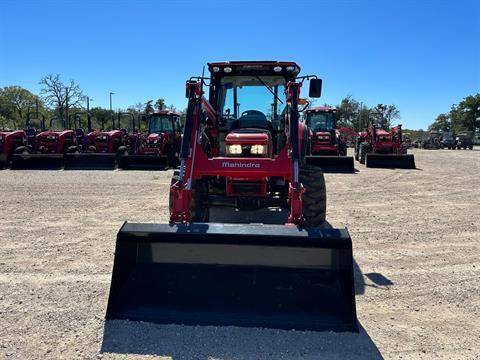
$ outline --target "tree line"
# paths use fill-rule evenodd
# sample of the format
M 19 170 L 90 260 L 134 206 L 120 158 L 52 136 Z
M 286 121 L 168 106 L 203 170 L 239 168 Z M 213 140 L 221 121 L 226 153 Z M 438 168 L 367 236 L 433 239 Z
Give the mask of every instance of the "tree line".
M 452 132 L 457 133 L 461 131 L 470 131 L 474 132 L 480 128 L 480 93 L 465 97 L 457 104 L 453 104 L 449 112 L 440 114 L 436 118 L 434 122 L 429 126 L 428 130 L 435 130 L 445 132 Z
M 371 108 L 359 101 L 355 99 L 350 95 L 346 95 L 336 107 L 337 108 L 338 126 L 341 127 L 348 127 L 357 132 L 366 130 L 364 129 L 373 124 L 386 130 L 390 129 L 392 126 L 394 121 L 400 119 L 400 111 L 394 103 L 389 105 L 380 103 Z
M 28 90 L 19 86 L 6 86 L 0 89 L 0 128 L 8 128 L 17 129 L 26 127 L 27 114 L 34 113 L 32 118 L 37 119 L 36 114 L 41 113 L 45 115 L 48 127 L 61 128 L 65 127 L 71 117 L 81 113 L 85 114 L 88 106 L 88 97 L 74 80 L 64 82 L 58 74 L 49 74 L 40 79 L 41 90 L 39 94 L 34 94 Z M 357 132 L 362 131 L 372 124 L 387 130 L 392 126 L 394 121 L 400 119 L 400 111 L 395 104 L 378 104 L 373 107 L 369 107 L 347 94 L 336 107 L 339 127 L 348 127 Z M 458 132 L 463 130 L 474 131 L 480 127 L 480 94 L 465 97 L 457 104 L 452 105 L 450 112 L 439 114 L 427 130 L 434 130 Z M 170 109 L 176 111 L 173 105 L 167 107 L 164 98 L 143 102 L 139 102 L 124 109 L 115 109 L 120 112 L 128 112 L 137 116 L 141 114 L 148 114 L 156 110 Z M 97 128 L 112 128 L 112 117 L 117 116 L 108 109 L 100 107 L 93 107 L 88 109 L 92 119 L 92 127 Z M 416 137 L 424 137 L 425 130 L 412 130 L 404 129 Z M 184 116 L 184 111 L 180 111 L 180 114 Z
M 88 104 L 91 100 L 74 80 L 63 82 L 59 74 L 50 74 L 43 77 L 39 82 L 41 89 L 39 94 L 35 94 L 26 89 L 19 86 L 6 86 L 0 89 L 0 128 L 19 129 L 26 128 L 27 117 L 30 113 L 30 118 L 34 127 L 39 126 L 38 113 L 44 114 L 47 127 L 59 129 L 66 127 L 71 119 L 77 115 L 83 114 L 85 120 Z M 137 116 L 141 114 L 148 114 L 156 110 L 169 109 L 176 112 L 174 105 L 167 106 L 164 99 L 160 98 L 156 100 L 150 100 L 132 105 L 125 109 L 118 109 L 114 112 L 101 107 L 93 107 L 88 109 L 92 119 L 92 128 L 111 128 L 113 124 L 111 120 L 117 116 L 115 112 L 128 112 Z

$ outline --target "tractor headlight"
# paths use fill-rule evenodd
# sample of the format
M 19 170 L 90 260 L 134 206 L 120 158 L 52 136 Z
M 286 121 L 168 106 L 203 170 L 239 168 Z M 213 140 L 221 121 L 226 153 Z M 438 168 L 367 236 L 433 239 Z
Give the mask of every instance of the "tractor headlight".
M 265 153 L 265 149 L 266 149 L 264 145 L 252 145 L 250 150 L 251 154 L 260 155 Z
M 233 145 L 228 145 L 226 146 L 227 154 L 230 155 L 238 155 L 242 154 L 242 146 L 239 144 L 231 144 Z
M 327 135 L 319 135 L 317 138 L 317 140 L 321 141 L 324 140 L 329 140 L 330 137 Z

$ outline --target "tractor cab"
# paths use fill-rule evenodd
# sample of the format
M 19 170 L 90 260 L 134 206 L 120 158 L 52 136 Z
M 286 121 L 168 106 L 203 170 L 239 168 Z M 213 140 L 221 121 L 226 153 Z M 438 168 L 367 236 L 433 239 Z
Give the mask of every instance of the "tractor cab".
M 153 113 L 148 116 L 148 131 L 140 152 L 147 155 L 151 154 L 162 155 L 166 153 L 168 146 L 177 151 L 180 145 L 181 135 L 180 115 L 170 110 L 162 110 Z
M 346 155 L 346 145 L 342 139 L 340 139 L 340 134 L 336 129 L 336 109 L 328 106 L 321 106 L 319 107 L 313 107 L 307 110 L 304 115 L 304 120 L 309 130 L 309 136 L 311 144 L 310 150 L 312 154 L 336 154 L 341 153 L 341 155 Z
M 299 66 L 292 62 L 224 62 L 220 63 L 210 63 L 211 81 L 209 95 L 209 102 L 220 116 L 219 125 L 218 148 L 221 156 L 234 157 L 272 157 L 277 155 L 285 142 L 283 134 L 286 118 L 287 101 L 286 86 L 288 82 L 294 81 L 300 70 Z

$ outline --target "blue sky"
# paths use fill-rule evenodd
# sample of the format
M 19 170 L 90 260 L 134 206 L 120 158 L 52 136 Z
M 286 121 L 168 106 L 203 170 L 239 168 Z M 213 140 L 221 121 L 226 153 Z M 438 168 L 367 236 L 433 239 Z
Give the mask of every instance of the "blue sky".
M 115 108 L 162 97 L 182 110 L 185 106 L 184 83 L 189 76 L 200 74 L 203 65 L 210 61 L 237 60 L 293 60 L 299 63 L 304 74 L 316 74 L 325 80 L 321 102 L 336 104 L 348 93 L 369 106 L 379 103 L 394 103 L 401 109 L 401 122 L 408 128 L 426 128 L 439 113 L 448 111 L 450 106 L 466 96 L 480 91 L 480 1 L 415 1 L 411 0 L 393 1 L 197 1 L 50 1 L 0 0 L 0 86 L 20 85 L 34 92 L 39 92 L 38 80 L 47 73 L 60 73 L 65 80 L 73 78 L 94 101 L 93 105 L 108 107 L 108 92 L 115 92 L 113 99 Z

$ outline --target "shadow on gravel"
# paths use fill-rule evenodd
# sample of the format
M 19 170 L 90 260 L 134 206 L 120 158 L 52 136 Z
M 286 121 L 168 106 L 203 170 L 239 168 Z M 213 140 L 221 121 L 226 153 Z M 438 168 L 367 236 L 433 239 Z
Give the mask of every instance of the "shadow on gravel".
M 365 287 L 367 286 L 372 287 L 378 289 L 388 290 L 394 283 L 389 279 L 380 273 L 369 273 L 363 274 L 358 264 L 354 258 L 353 264 L 354 272 L 355 295 L 363 295 L 365 292 Z M 366 282 L 365 279 L 366 278 L 371 282 Z
M 337 360 L 343 359 L 358 360 L 362 359 L 377 360 L 383 358 L 376 346 L 365 330 L 360 325 L 360 333 L 307 332 L 252 328 L 195 326 L 161 325 L 146 323 L 113 320 L 105 323 L 101 353 L 149 355 L 162 356 L 167 359 L 178 360 L 200 360 L 219 359 L 240 360 L 255 359 L 276 360 L 280 359 Z

